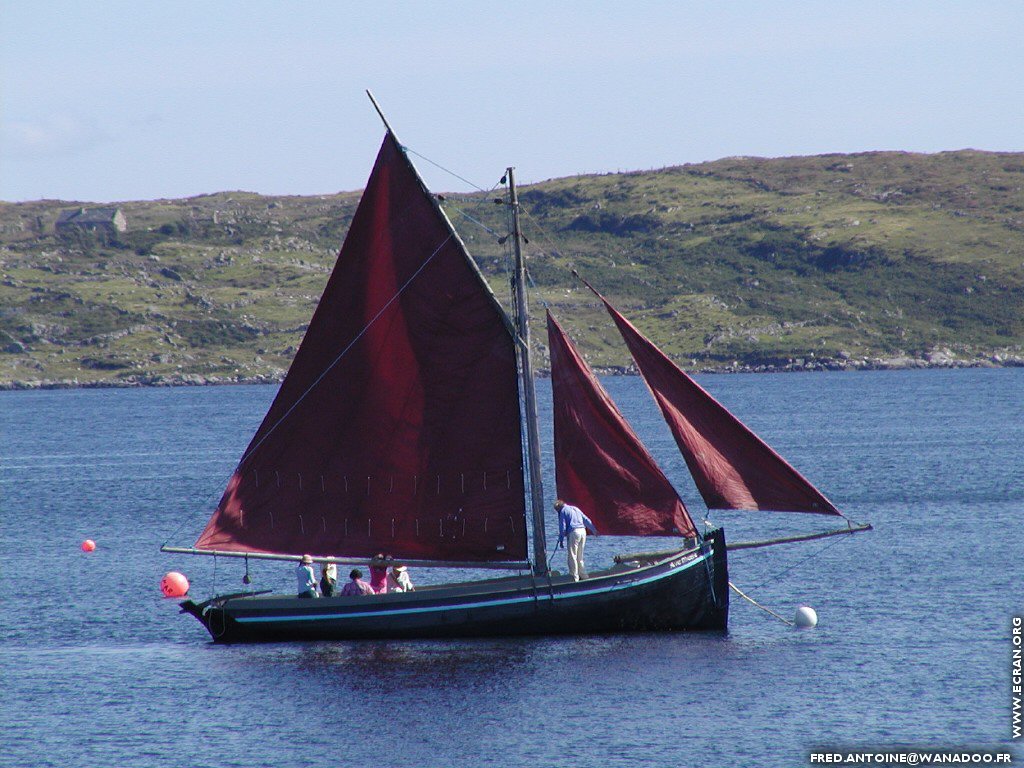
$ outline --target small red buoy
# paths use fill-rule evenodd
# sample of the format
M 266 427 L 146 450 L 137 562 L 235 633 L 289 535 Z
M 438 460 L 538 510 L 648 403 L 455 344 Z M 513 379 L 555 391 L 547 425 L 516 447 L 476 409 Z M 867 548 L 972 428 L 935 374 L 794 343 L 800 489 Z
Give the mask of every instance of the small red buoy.
M 94 541 L 90 539 L 87 539 L 82 542 L 81 546 L 82 552 L 91 552 L 96 549 L 96 545 Z
M 168 572 L 163 578 L 160 585 L 162 593 L 167 597 L 182 597 L 186 595 L 190 587 L 188 579 L 182 574 L 178 572 Z

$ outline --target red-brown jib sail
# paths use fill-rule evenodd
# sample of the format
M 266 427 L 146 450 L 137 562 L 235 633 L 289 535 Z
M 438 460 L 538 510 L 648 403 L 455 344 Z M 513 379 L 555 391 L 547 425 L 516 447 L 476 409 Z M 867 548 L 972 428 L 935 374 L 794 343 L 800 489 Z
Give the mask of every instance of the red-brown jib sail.
M 523 560 L 527 556 L 520 411 L 514 343 L 504 315 L 447 220 L 427 193 L 402 148 L 387 134 L 333 272 L 301 346 L 273 404 L 246 451 L 196 548 L 214 550 L 368 557 L 380 551 L 398 558 L 482 562 Z
M 709 509 L 751 509 L 806 512 L 840 515 L 839 511 L 822 493 L 676 365 L 598 294 L 619 329 L 642 375 L 655 398 L 687 463 L 698 489 Z
M 697 530 L 676 491 L 638 438 L 549 311 L 547 317 L 551 359 L 555 465 L 558 496 L 586 510 L 601 534 L 647 536 L 651 535 L 694 536 Z

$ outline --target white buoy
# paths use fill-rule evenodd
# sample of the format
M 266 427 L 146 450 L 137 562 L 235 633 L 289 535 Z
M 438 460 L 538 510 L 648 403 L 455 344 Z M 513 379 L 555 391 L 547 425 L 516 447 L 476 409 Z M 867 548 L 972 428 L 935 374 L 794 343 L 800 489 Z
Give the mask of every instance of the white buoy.
M 808 606 L 800 606 L 796 611 L 794 623 L 798 628 L 812 628 L 816 626 L 818 621 L 817 615 L 814 609 Z

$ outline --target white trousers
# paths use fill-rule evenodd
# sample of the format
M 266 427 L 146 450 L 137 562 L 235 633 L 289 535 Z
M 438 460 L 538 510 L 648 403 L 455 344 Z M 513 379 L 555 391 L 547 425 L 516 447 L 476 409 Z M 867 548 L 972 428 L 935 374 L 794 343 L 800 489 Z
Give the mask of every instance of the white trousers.
M 584 562 L 584 549 L 587 536 L 587 532 L 586 528 L 576 528 L 569 531 L 567 552 L 568 560 L 568 566 L 569 572 L 575 581 L 582 579 L 586 579 L 588 575 L 586 569 Z

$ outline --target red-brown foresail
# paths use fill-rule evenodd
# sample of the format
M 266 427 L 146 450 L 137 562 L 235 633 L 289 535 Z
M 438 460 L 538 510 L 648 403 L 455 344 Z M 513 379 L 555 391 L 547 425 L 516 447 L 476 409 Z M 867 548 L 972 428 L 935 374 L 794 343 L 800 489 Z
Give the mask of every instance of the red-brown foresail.
M 633 325 L 601 297 L 624 339 L 639 370 L 656 400 L 685 459 L 699 491 L 709 509 L 751 509 L 807 512 L 840 515 L 839 510 L 816 488 L 640 333 Z
M 677 493 L 549 311 L 547 317 L 551 359 L 555 465 L 558 496 L 586 510 L 601 534 L 692 536 L 696 533 L 693 523 Z

